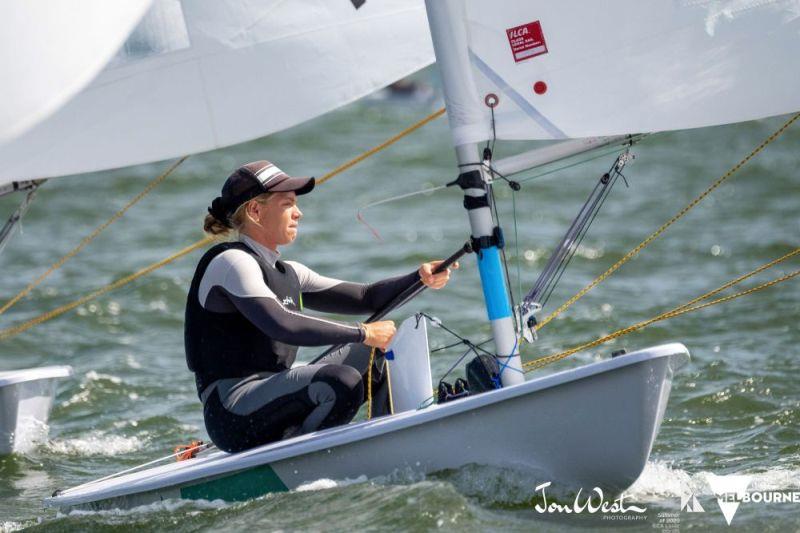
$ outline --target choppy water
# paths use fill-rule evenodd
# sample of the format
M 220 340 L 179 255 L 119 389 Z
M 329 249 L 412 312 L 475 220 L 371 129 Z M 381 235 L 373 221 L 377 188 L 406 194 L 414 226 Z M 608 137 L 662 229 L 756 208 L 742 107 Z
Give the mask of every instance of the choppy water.
M 771 490 L 800 489 L 800 327 L 800 282 L 792 281 L 756 295 L 657 325 L 559 364 L 556 368 L 580 365 L 615 351 L 680 340 L 691 349 L 693 360 L 677 377 L 663 426 L 645 472 L 627 496 L 647 508 L 647 522 L 623 522 L 538 514 L 533 497 L 538 480 L 513 472 L 474 467 L 420 478 L 396 476 L 374 481 L 319 481 L 297 491 L 237 504 L 168 502 L 124 512 L 58 514 L 42 509 L 41 500 L 56 488 L 70 486 L 167 454 L 175 444 L 205 437 L 199 403 L 183 358 L 182 327 L 185 295 L 199 252 L 133 284 L 0 344 L 0 369 L 56 364 L 72 364 L 77 374 L 60 385 L 47 440 L 20 454 L 0 459 L 0 528 L 7 530 L 31 526 L 47 530 L 97 529 L 144 530 L 248 529 L 295 530 L 411 529 L 512 530 L 623 527 L 652 532 L 661 512 L 679 517 L 681 529 L 727 529 L 708 482 L 710 474 L 752 474 L 752 488 Z M 660 313 L 798 246 L 800 202 L 800 127 L 793 128 L 648 249 L 547 328 L 535 349 L 526 348 L 527 357 L 550 353 Z M 439 106 L 435 101 L 364 101 L 268 139 L 192 157 L 150 196 L 0 319 L 3 328 L 58 306 L 159 259 L 200 238 L 202 216 L 229 171 L 241 162 L 268 157 L 290 172 L 320 175 Z M 448 255 L 468 237 L 468 227 L 458 191 L 450 190 L 366 210 L 365 216 L 384 238 L 379 242 L 354 218 L 359 205 L 452 180 L 455 163 L 444 118 L 326 184 L 300 203 L 305 214 L 299 241 L 283 253 L 332 276 L 364 281 L 411 270 L 423 260 Z M 550 302 L 551 309 L 599 274 L 754 147 L 785 119 L 773 119 L 754 123 L 653 136 L 634 149 L 637 159 L 625 170 L 631 188 L 617 186 Z M 19 234 L 0 257 L 0 299 L 4 302 L 128 200 L 167 165 L 163 163 L 52 181 L 42 188 Z M 513 241 L 511 193 L 505 186 L 497 189 L 501 214 L 507 230 L 513 284 L 519 264 L 523 291 L 528 288 L 598 176 L 613 162 L 614 154 L 528 182 L 518 194 L 519 250 Z M 467 259 L 447 290 L 423 295 L 395 319 L 421 308 L 479 341 L 488 332 L 473 259 Z M 738 529 L 798 530 L 800 504 L 741 505 L 732 524 Z M 706 513 L 679 512 L 681 493 L 696 493 Z M 443 372 L 460 353 L 456 351 L 434 355 L 434 376 Z M 758 278 L 764 280 L 799 267 L 796 260 Z M 452 339 L 433 330 L 433 344 L 446 345 Z M 498 145 L 499 158 L 521 148 Z M 0 200 L 0 211 L 10 212 L 13 200 Z

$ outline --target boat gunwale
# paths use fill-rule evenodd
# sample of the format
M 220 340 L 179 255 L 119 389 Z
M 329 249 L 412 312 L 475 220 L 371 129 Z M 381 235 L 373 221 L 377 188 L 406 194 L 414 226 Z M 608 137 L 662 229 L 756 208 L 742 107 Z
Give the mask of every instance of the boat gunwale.
M 208 479 L 221 477 L 260 466 L 376 437 L 395 431 L 403 430 L 451 416 L 590 377 L 624 367 L 662 358 L 683 357 L 671 367 L 674 372 L 689 360 L 689 350 L 681 343 L 676 342 L 651 347 L 608 359 L 553 373 L 510 386 L 444 404 L 435 404 L 428 408 L 332 428 L 261 446 L 234 454 L 222 452 L 184 462 L 171 463 L 124 475 L 97 483 L 92 481 L 66 489 L 42 502 L 47 507 L 70 507 L 155 491 L 171 487 L 176 488 Z M 351 432 L 360 432 L 359 438 L 350 438 Z
M 15 370 L 6 370 L 0 371 L 0 387 L 4 387 L 29 382 L 48 379 L 58 379 L 72 376 L 74 372 L 72 367 L 68 365 L 52 365 L 54 366 L 37 367 Z

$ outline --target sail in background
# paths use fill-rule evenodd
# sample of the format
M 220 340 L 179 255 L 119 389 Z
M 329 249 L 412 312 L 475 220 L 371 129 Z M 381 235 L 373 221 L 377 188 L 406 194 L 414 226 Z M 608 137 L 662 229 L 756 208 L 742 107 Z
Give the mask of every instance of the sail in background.
M 359 2 L 348 0 L 251 0 L 156 0 L 120 52 L 88 87 L 47 120 L 15 140 L 0 145 L 0 184 L 22 179 L 51 177 L 121 167 L 199 152 L 247 141 L 301 123 L 366 95 L 433 62 L 433 50 L 422 0 L 387 0 Z
M 75 2 L 59 0 L 0 1 L 0 70 L 3 78 L 0 102 L 0 143 L 19 136 L 55 111 L 71 97 L 87 85 L 107 63 L 145 13 L 152 0 L 82 0 Z
M 448 90 L 447 106 L 456 145 L 491 139 L 491 115 L 485 99 L 492 94 L 499 98 L 495 110 L 497 137 L 503 139 L 546 139 L 583 137 L 683 129 L 744 121 L 800 110 L 800 3 L 796 0 L 746 0 L 641 2 L 637 0 L 617 0 L 609 2 L 522 0 L 442 0 L 430 3 L 437 52 L 445 48 L 461 79 Z

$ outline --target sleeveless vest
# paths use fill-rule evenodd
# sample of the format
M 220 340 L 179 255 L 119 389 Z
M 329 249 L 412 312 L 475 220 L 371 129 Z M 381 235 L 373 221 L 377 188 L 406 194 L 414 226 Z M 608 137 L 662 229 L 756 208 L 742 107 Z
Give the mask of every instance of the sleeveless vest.
M 229 249 L 238 249 L 248 253 L 258 262 L 265 282 L 287 309 L 299 311 L 298 304 L 301 300 L 300 284 L 296 274 L 290 266 L 280 261 L 273 267 L 242 242 L 230 242 L 216 245 L 207 251 L 199 262 L 191 284 L 187 300 L 185 320 L 185 348 L 188 367 L 195 373 L 199 393 L 217 379 L 246 377 L 259 372 L 278 372 L 291 368 L 299 347 L 282 343 L 271 339 L 239 312 L 225 313 L 210 312 L 201 306 L 199 299 L 199 286 L 207 268 L 214 257 Z

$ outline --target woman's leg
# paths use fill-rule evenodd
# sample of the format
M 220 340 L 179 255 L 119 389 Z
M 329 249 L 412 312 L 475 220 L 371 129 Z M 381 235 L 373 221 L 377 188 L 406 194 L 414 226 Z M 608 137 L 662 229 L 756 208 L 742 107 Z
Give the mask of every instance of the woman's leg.
M 354 368 L 361 374 L 366 398 L 369 363 L 373 349 L 363 344 L 347 344 L 338 350 L 326 354 L 317 362 L 349 366 Z M 389 394 L 388 374 L 386 370 L 386 362 L 383 351 L 376 349 L 373 357 L 373 364 L 371 376 L 372 380 L 371 390 L 372 394 L 372 409 L 371 416 L 376 417 L 391 414 Z
M 215 391 L 209 397 L 204 410 L 207 430 L 213 441 L 222 449 L 229 451 L 239 451 L 301 433 L 305 433 L 347 423 L 354 417 L 363 400 L 364 391 L 361 375 L 353 368 L 346 365 L 314 364 L 295 368 L 271 375 L 258 374 L 244 379 L 219 380 Z

